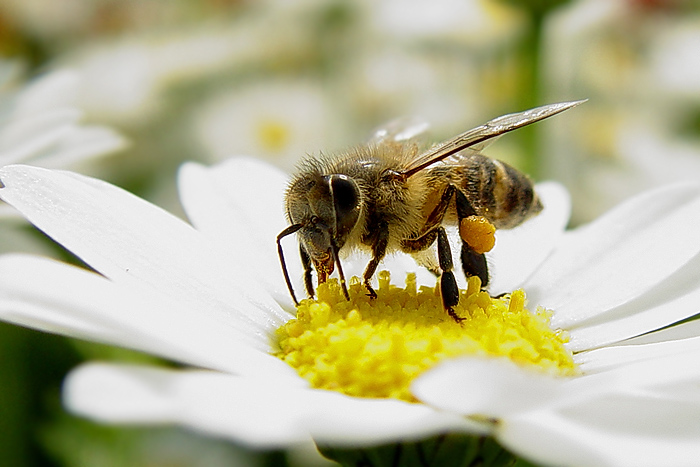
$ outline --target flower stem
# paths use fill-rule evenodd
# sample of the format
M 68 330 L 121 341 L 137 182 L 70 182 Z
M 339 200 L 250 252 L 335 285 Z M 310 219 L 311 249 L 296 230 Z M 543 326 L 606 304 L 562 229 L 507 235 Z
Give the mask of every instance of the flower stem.
M 521 72 L 520 81 L 521 91 L 519 95 L 519 108 L 528 109 L 541 105 L 540 98 L 540 78 L 543 17 L 542 13 L 538 11 L 529 11 L 529 24 L 519 45 L 519 53 L 521 61 Z M 520 136 L 526 157 L 524 161 L 524 171 L 537 179 L 540 169 L 540 162 L 538 142 L 538 127 L 522 128 Z

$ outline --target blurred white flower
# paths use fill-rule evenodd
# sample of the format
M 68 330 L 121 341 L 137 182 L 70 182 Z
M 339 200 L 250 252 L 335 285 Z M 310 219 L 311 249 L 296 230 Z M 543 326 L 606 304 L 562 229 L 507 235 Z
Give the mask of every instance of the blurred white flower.
M 85 161 L 106 155 L 125 146 L 125 140 L 113 130 L 105 127 L 79 123 L 83 113 L 76 103 L 76 95 L 81 84 L 81 74 L 70 70 L 61 70 L 42 75 L 19 89 L 13 89 L 9 82 L 13 73 L 3 73 L 8 82 L 0 84 L 0 166 L 17 163 L 26 163 L 38 166 L 54 168 L 73 167 Z M 10 215 L 14 211 L 5 205 L 0 205 L 0 217 Z M 0 67 L 12 67 L 7 62 L 0 62 Z
M 678 2 L 635 2 L 624 0 L 579 0 L 561 9 L 547 19 L 543 42 L 543 89 L 550 100 L 563 96 L 589 98 L 586 108 L 566 122 L 554 122 L 545 129 L 546 145 L 543 149 L 545 174 L 565 183 L 575 200 L 574 222 L 587 221 L 629 196 L 669 180 L 699 179 L 700 143 L 685 136 L 700 105 L 700 54 L 696 53 L 700 39 L 700 14 Z M 676 164 L 675 156 L 662 151 L 655 155 L 657 161 L 650 164 L 651 149 L 635 145 L 639 155 L 631 152 L 630 138 L 633 133 L 658 149 L 660 144 L 668 148 L 683 146 L 685 164 Z M 664 176 L 660 177 L 655 169 L 662 167 Z
M 675 138 L 657 125 L 647 122 L 642 122 L 629 118 L 624 124 L 620 124 L 615 134 L 614 147 L 617 157 L 616 163 L 612 166 L 592 161 L 586 169 L 589 176 L 596 180 L 596 191 L 589 194 L 589 204 L 603 205 L 606 199 L 622 199 L 630 193 L 638 193 L 649 187 L 684 181 L 690 182 L 700 180 L 700 145 Z
M 76 50 L 61 58 L 61 62 L 79 70 L 85 75 L 85 86 L 81 87 L 78 97 L 80 103 L 92 117 L 129 126 L 146 121 L 161 109 L 167 89 L 174 85 L 214 75 L 230 66 L 243 63 L 256 58 L 256 48 L 251 44 L 250 27 L 240 28 L 227 28 L 215 25 L 205 28 L 199 28 L 168 34 L 147 34 L 130 36 L 118 41 L 105 41 Z
M 439 0 L 428 3 L 417 0 L 409 1 L 383 0 L 379 2 L 369 2 L 373 11 L 368 22 L 385 37 L 391 37 L 395 40 L 402 40 L 432 42 L 436 41 L 465 44 L 471 47 L 490 46 L 503 41 L 517 34 L 524 25 L 523 18 L 517 11 L 500 2 L 489 0 Z
M 583 375 L 564 380 L 535 374 L 498 360 L 466 359 L 433 370 L 416 383 L 415 393 L 438 408 L 394 400 L 356 398 L 313 388 L 273 355 L 272 332 L 292 317 L 293 308 L 277 263 L 274 239 L 284 226 L 282 201 L 287 176 L 258 161 L 235 158 L 212 169 L 189 163 L 179 175 L 182 203 L 196 229 L 162 210 L 109 184 L 75 174 L 21 166 L 0 169 L 0 196 L 21 211 L 29 220 L 91 266 L 98 274 L 44 258 L 16 255 L 0 256 L 0 315 L 4 320 L 48 331 L 137 349 L 209 370 L 153 368 L 91 363 L 72 372 L 65 386 L 65 403 L 76 412 L 108 423 L 176 423 L 258 447 L 286 446 L 311 440 L 333 446 L 361 446 L 415 439 L 447 431 L 494 435 L 512 450 L 532 461 L 562 465 L 659 465 L 672 454 L 675 465 L 692 465 L 698 458 L 700 403 L 693 389 L 699 384 L 700 331 L 694 322 L 656 331 L 695 314 L 700 293 L 699 243 L 700 185 L 679 185 L 650 192 L 629 201 L 588 226 L 564 234 L 569 211 L 566 194 L 555 184 L 538 186 L 547 209 L 520 229 L 500 234 L 492 257 L 496 290 L 524 287 L 531 302 L 553 309 L 552 326 L 570 331 L 570 344 Z M 406 270 L 399 259 L 386 261 L 396 275 Z
M 662 95 L 671 96 L 675 99 L 682 100 L 688 99 L 695 103 L 700 105 L 700 59 L 697 52 L 700 47 L 700 15 L 685 15 L 681 14 L 670 24 L 664 26 L 650 46 L 649 57 L 649 69 L 648 69 L 650 89 L 657 89 Z
M 455 134 L 476 121 L 485 111 L 476 91 L 478 87 L 478 71 L 473 64 L 453 61 L 445 57 L 441 58 L 414 51 L 410 52 L 393 44 L 389 43 L 376 46 L 355 57 L 355 63 L 347 73 L 337 78 L 335 86 L 347 90 L 344 95 L 337 91 L 338 100 L 342 102 L 364 121 L 378 125 L 401 116 L 416 116 L 431 122 L 431 127 Z
M 195 133 L 205 152 L 214 161 L 222 160 L 236 154 L 256 154 L 286 169 L 291 169 L 300 158 L 307 154 L 317 154 L 324 150 L 338 148 L 347 138 L 339 134 L 342 127 L 338 117 L 340 113 L 333 105 L 332 99 L 323 90 L 319 82 L 287 81 L 262 82 L 233 90 L 213 97 L 193 114 Z

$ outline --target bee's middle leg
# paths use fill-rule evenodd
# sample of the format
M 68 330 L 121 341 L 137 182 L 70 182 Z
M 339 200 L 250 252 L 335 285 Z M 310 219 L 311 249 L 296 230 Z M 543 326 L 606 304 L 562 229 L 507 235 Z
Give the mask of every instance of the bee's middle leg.
M 372 231 L 371 240 L 371 246 L 373 255 L 364 272 L 363 277 L 363 284 L 367 290 L 367 294 L 372 298 L 376 298 L 377 294 L 370 284 L 371 279 L 376 271 L 379 264 L 384 257 L 387 249 L 389 236 L 389 229 L 386 222 L 379 222 Z

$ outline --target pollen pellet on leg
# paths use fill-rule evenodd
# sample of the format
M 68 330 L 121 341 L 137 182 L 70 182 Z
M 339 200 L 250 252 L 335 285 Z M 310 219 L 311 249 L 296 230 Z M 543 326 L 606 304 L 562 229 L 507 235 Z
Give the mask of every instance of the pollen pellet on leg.
M 465 242 L 478 254 L 482 254 L 491 250 L 495 244 L 495 226 L 482 216 L 471 215 L 465 218 L 460 221 L 459 229 L 460 237 Z
M 524 308 L 525 294 L 520 290 L 500 298 L 494 298 L 483 292 L 478 278 L 469 278 L 467 289 L 460 291 L 460 300 L 454 311 L 467 319 L 456 323 L 444 309 L 440 296 L 433 287 L 417 287 L 415 275 L 408 275 L 405 288 L 392 285 L 388 271 L 378 274 L 381 282 L 376 299 L 368 299 L 363 283 L 355 278 L 349 281 L 350 301 L 346 300 L 338 280 L 331 279 L 318 287 L 318 301 L 307 299 L 300 302 L 296 317 L 277 329 L 278 355 L 316 388 L 332 390 L 359 397 L 395 398 L 415 402 L 409 388 L 415 377 L 446 359 L 462 356 L 488 356 L 509 358 L 518 364 L 540 369 L 545 372 L 566 376 L 578 373 L 571 354 L 564 345 L 568 334 L 549 327 L 550 312 L 539 309 L 534 314 Z

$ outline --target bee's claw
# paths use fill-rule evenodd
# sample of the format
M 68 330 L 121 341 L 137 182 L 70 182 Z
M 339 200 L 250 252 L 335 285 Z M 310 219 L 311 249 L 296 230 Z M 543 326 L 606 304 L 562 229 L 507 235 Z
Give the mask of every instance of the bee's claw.
M 457 315 L 452 307 L 447 307 L 446 310 L 448 313 L 454 320 L 456 322 L 459 324 L 466 319 Z
M 373 288 L 368 284 L 365 284 L 366 290 L 367 288 L 367 294 L 365 294 L 371 298 L 371 299 L 375 299 L 377 298 L 377 294 Z

